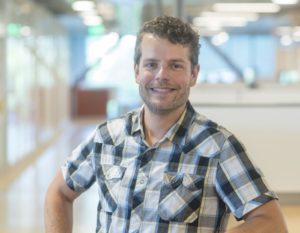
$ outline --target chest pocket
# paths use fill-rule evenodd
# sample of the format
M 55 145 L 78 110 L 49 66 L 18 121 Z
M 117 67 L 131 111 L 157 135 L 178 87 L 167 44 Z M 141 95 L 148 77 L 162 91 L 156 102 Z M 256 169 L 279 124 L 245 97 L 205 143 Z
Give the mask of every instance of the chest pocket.
M 164 173 L 163 183 L 161 189 L 159 205 L 158 210 L 160 216 L 163 220 L 187 223 L 191 223 L 198 219 L 198 215 L 201 202 L 203 184 L 204 182 L 204 177 L 202 176 L 184 173 Z
M 116 209 L 119 202 L 120 194 L 121 194 L 120 190 L 122 183 L 122 179 L 124 175 L 126 168 L 118 165 L 111 165 L 101 164 L 97 169 L 97 179 L 99 186 L 99 195 L 101 207 L 102 210 L 108 212 L 112 212 Z

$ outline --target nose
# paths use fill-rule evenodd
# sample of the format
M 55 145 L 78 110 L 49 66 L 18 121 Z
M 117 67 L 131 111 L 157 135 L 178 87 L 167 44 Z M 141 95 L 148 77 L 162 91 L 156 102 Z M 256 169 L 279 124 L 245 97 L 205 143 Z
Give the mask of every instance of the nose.
M 168 68 L 166 65 L 161 65 L 158 70 L 155 76 L 155 79 L 162 80 L 169 79 L 169 75 Z

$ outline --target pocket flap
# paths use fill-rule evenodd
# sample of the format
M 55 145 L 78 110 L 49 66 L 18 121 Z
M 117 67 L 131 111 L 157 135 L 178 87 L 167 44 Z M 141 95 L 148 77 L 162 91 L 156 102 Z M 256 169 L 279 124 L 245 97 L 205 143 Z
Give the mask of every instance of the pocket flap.
M 183 178 L 183 182 L 182 182 L 185 187 L 192 189 L 202 189 L 203 187 L 202 188 L 204 177 L 202 176 L 190 174 L 185 173 Z
M 106 180 L 119 179 L 121 179 L 123 176 L 126 168 L 124 167 L 119 166 L 115 165 L 103 165 L 104 175 Z
M 166 172 L 164 175 L 163 180 L 166 185 L 170 185 L 175 183 L 181 180 L 182 180 L 183 176 L 183 174 L 171 172 Z

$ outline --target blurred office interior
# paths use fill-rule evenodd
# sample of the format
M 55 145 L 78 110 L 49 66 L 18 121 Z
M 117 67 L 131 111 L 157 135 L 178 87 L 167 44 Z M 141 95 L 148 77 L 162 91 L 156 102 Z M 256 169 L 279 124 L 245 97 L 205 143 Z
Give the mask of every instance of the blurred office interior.
M 278 194 L 286 215 L 291 233 L 300 232 L 300 148 L 300 0 L 245 0 L 241 1 L 191 0 L 12 0 L 0 0 L 0 232 L 41 232 L 43 223 L 42 211 L 44 194 L 51 179 L 70 151 L 99 123 L 106 119 L 115 117 L 141 104 L 133 72 L 133 52 L 137 31 L 144 22 L 160 15 L 177 16 L 190 23 L 198 30 L 201 36 L 200 64 L 201 68 L 197 86 L 191 90 L 190 100 L 198 111 L 225 126 L 237 135 L 246 146 L 252 158 L 264 172 L 271 186 Z M 97 194 L 92 191 L 76 203 L 76 208 L 82 210 L 75 216 L 76 232 L 93 232 Z

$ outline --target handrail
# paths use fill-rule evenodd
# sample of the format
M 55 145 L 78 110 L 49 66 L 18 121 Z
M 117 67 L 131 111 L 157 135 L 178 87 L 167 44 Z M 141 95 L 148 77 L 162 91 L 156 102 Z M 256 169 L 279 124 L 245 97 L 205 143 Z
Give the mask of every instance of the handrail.
M 219 55 L 230 68 L 232 70 L 236 73 L 237 77 L 240 81 L 243 81 L 243 73 L 239 67 L 235 64 L 234 63 L 226 54 L 217 47 L 211 43 L 211 42 L 208 37 L 202 37 L 213 50 Z
M 86 66 L 75 81 L 72 86 L 72 89 L 77 89 L 80 84 L 81 83 L 85 80 L 88 73 L 90 71 L 95 67 L 99 65 L 102 61 L 102 59 L 110 53 L 119 45 L 120 41 L 120 36 L 118 40 L 118 41 L 102 55 L 95 63 L 89 66 Z
M 71 112 L 72 116 L 76 116 L 77 110 L 77 97 L 76 92 L 78 89 L 81 83 L 84 82 L 87 76 L 88 72 L 89 72 L 95 67 L 99 65 L 102 61 L 102 59 L 110 53 L 119 45 L 120 41 L 120 37 L 119 37 L 117 42 L 110 48 L 93 64 L 89 66 L 85 67 L 81 73 L 75 81 L 71 87 Z

